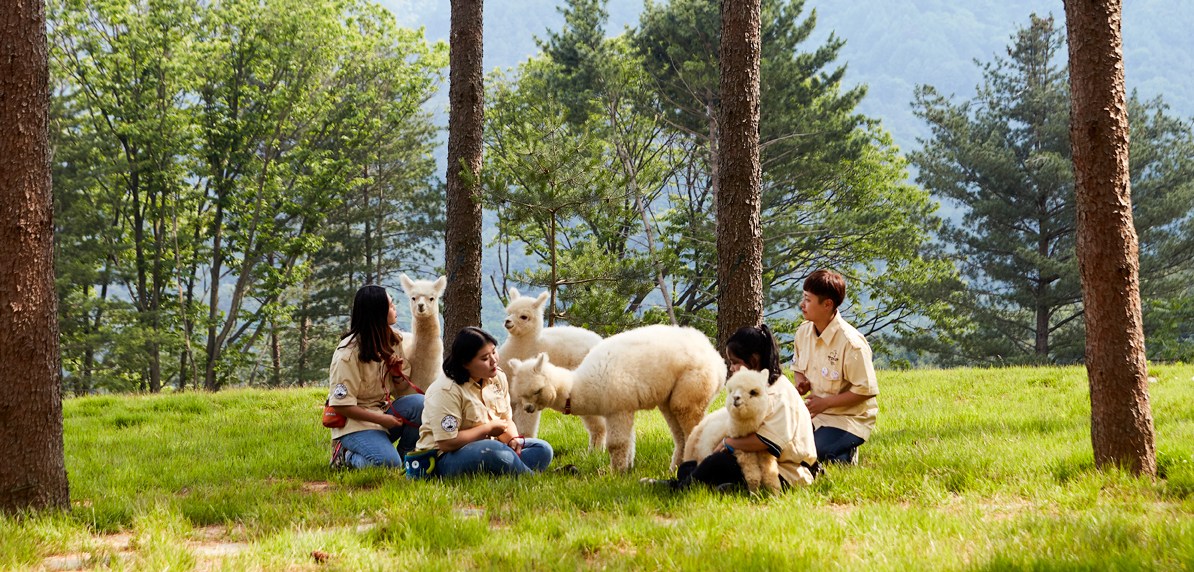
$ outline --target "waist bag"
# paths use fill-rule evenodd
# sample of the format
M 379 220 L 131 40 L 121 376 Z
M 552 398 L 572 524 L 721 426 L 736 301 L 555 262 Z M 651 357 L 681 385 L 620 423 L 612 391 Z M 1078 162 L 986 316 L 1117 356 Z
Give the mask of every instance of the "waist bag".
M 409 453 L 404 456 L 404 466 L 406 474 L 408 478 L 417 479 L 425 478 L 434 474 L 439 451 L 435 449 L 421 451 L 417 451 Z
M 326 401 L 322 413 L 322 423 L 325 428 L 342 428 L 346 425 L 347 419 L 346 417 L 340 414 Z

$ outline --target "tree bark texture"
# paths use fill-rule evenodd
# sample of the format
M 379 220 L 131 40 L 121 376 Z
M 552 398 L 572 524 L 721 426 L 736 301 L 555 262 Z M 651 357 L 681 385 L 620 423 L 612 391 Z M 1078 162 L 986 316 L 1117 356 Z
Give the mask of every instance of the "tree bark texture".
M 1137 474 L 1156 475 L 1154 432 L 1150 406 L 1138 276 L 1139 266 L 1137 237 L 1134 229 L 1129 178 L 1129 136 L 1121 30 L 1121 0 L 1066 0 L 1072 100 L 1071 137 L 1076 184 L 1077 248 L 1087 331 L 1085 355 L 1090 387 L 1093 450 L 1097 467 L 1121 466 Z
M 54 282 L 49 130 L 49 78 L 45 12 L 43 0 L 0 0 L 0 244 L 4 245 L 0 265 L 0 368 L 5 396 L 0 409 L 0 511 L 11 513 L 48 508 L 70 508 L 69 493 L 64 460 L 62 406 L 56 292 Z
M 760 193 L 761 171 L 759 155 L 760 63 L 761 52 L 760 31 L 760 0 L 722 0 L 721 11 L 723 28 L 720 46 L 720 132 L 719 167 L 717 171 L 718 343 L 719 348 L 738 327 L 760 325 L 763 311 L 762 286 L 762 261 L 763 245 L 760 218 Z
M 483 70 L 483 0 L 451 0 L 450 44 L 449 129 L 446 179 L 447 195 L 445 262 L 447 281 L 444 297 L 444 331 L 449 342 L 459 330 L 468 326 L 480 326 L 481 286 L 482 210 L 478 199 L 480 170 L 482 163 L 482 138 L 484 101 Z

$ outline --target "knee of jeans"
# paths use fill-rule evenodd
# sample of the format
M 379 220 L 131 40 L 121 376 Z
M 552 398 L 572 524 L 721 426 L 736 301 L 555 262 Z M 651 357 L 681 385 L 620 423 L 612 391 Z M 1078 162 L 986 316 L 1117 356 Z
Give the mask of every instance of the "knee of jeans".
M 512 466 L 515 462 L 516 456 L 512 449 L 503 445 L 497 444 L 483 448 L 479 453 L 482 465 L 491 468 L 499 468 Z

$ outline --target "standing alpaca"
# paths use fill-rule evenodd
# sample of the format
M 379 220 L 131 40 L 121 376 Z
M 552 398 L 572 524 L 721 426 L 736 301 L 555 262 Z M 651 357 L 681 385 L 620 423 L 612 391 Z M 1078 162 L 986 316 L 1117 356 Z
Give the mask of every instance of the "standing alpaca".
M 769 372 L 742 369 L 729 378 L 727 385 L 726 409 L 729 419 L 729 437 L 735 438 L 757 433 L 769 410 L 770 401 L 767 392 Z M 734 449 L 734 455 L 741 469 L 749 491 L 753 493 L 758 491 L 760 485 L 774 493 L 781 492 L 777 459 L 767 451 L 750 452 Z
M 518 381 L 510 366 L 511 360 L 526 360 L 545 352 L 552 364 L 568 369 L 575 369 L 593 347 L 602 340 L 598 334 L 583 328 L 564 326 L 544 328 L 545 304 L 549 295 L 545 291 L 536 298 L 521 296 L 517 289 L 511 288 L 505 323 L 509 336 L 498 350 L 499 365 L 509 376 L 511 397 L 516 399 Z M 541 411 L 528 412 L 516 401 L 512 403 L 514 424 L 524 436 L 536 437 Z M 582 420 L 590 436 L 590 449 L 598 449 L 604 447 L 606 431 L 606 421 L 598 416 L 583 416 Z
M 517 384 L 518 399 L 528 413 L 548 407 L 568 414 L 605 416 L 608 424 L 607 447 L 610 453 L 612 467 L 619 472 L 627 470 L 634 464 L 634 417 L 637 410 L 658 407 L 671 431 L 675 447 L 672 462 L 673 468 L 679 464 L 686 439 L 704 415 L 705 409 L 725 380 L 726 368 L 722 358 L 702 332 L 689 328 L 661 325 L 653 325 L 630 330 L 606 339 L 594 347 L 574 372 L 552 365 L 544 353 L 529 361 L 511 360 Z
M 406 274 L 400 274 L 400 282 L 409 299 L 412 321 L 412 333 L 404 335 L 402 346 L 404 356 L 409 360 L 411 367 L 409 374 L 412 382 L 421 390 L 426 390 L 438 376 L 443 363 L 443 344 L 439 319 L 439 299 L 446 288 L 446 277 L 442 276 L 433 282 L 428 280 L 412 281 Z

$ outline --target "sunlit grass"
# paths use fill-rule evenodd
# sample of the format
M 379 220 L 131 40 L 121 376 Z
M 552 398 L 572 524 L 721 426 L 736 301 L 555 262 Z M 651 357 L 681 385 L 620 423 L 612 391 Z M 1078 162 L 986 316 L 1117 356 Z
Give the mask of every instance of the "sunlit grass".
M 324 388 L 72 399 L 65 403 L 66 451 L 73 506 L 71 513 L 0 519 L 0 569 L 69 568 L 159 570 L 217 569 L 444 570 L 481 569 L 747 569 L 812 568 L 866 570 L 949 569 L 1190 569 L 1194 561 L 1194 366 L 1153 366 L 1150 388 L 1162 477 L 1156 481 L 1094 470 L 1089 433 L 1089 401 L 1084 369 L 1042 368 L 881 372 L 880 429 L 862 450 L 860 466 L 834 468 L 810 487 L 778 497 L 756 498 L 699 491 L 679 495 L 637 483 L 640 476 L 666 477 L 672 444 L 658 412 L 639 413 L 636 468 L 628 475 L 612 474 L 604 453 L 589 453 L 579 420 L 547 413 L 541 434 L 555 445 L 558 464 L 575 463 L 582 475 L 547 474 L 531 478 L 413 482 L 385 469 L 332 473 L 327 468 L 327 432 L 316 422 Z

